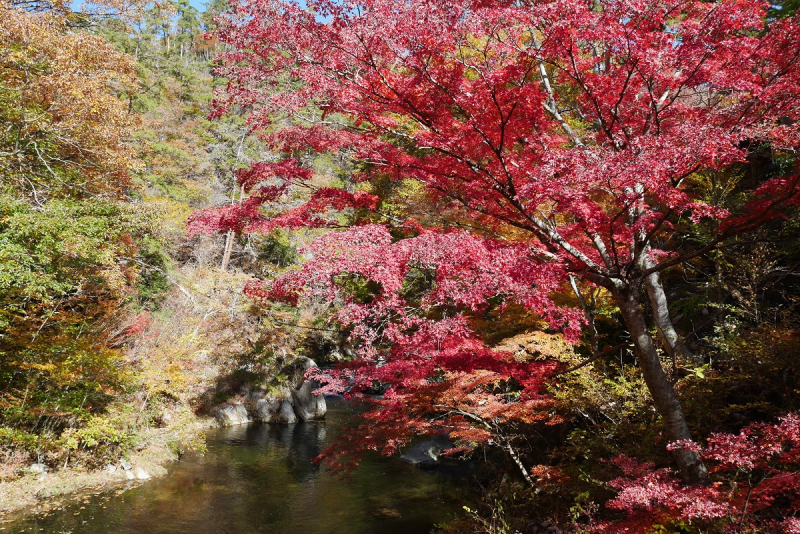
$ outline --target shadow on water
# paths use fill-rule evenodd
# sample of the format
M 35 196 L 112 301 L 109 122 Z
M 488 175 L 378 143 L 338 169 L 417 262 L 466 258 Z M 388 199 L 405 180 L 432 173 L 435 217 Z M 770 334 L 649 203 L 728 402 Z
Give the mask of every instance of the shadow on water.
M 421 471 L 392 458 L 366 457 L 349 480 L 339 479 L 311 461 L 343 431 L 353 415 L 346 404 L 334 400 L 329 406 L 327 422 L 285 426 L 249 425 L 219 429 L 208 434 L 207 454 L 189 456 L 171 468 L 169 475 L 121 493 L 111 493 L 85 499 L 46 516 L 23 517 L 5 526 L 7 532 L 26 532 L 101 534 L 113 533 L 128 534 L 162 533 L 169 534 L 273 533 L 280 534 L 424 534 L 436 524 L 451 519 L 459 509 L 465 480 L 457 475 Z

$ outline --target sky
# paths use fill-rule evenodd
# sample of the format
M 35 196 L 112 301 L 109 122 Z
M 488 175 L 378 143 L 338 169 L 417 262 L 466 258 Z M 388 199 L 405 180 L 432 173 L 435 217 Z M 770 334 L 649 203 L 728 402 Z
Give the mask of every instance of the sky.
M 206 0 L 189 0 L 189 3 L 196 9 L 201 12 L 204 12 L 206 7 Z

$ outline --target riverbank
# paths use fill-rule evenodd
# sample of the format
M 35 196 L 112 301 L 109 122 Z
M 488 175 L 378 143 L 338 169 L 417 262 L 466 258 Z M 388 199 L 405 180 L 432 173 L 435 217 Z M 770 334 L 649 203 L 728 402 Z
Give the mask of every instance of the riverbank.
M 169 532 L 175 534 L 216 534 L 220 532 L 283 534 L 400 534 L 429 532 L 435 526 L 451 520 L 471 501 L 464 478 L 448 472 L 419 469 L 397 459 L 368 454 L 346 480 L 311 460 L 338 437 L 349 431 L 357 411 L 346 402 L 332 400 L 325 422 L 308 422 L 286 425 L 252 423 L 208 430 L 206 437 L 207 450 L 204 454 L 188 453 L 178 462 L 167 464 L 169 474 L 145 482 L 87 490 L 46 513 L 15 513 L 0 523 L 1 532 L 52 534 L 150 534 L 154 532 Z
M 14 480 L 0 482 L 0 532 L 4 523 L 23 510 L 25 514 L 39 514 L 62 508 L 67 505 L 81 501 L 85 496 L 129 489 L 150 479 L 166 476 L 170 464 L 179 460 L 181 455 L 173 444 L 189 439 L 202 445 L 206 431 L 217 426 L 213 419 L 199 417 L 189 424 L 184 424 L 177 428 L 151 428 L 139 437 L 142 447 L 130 452 L 124 459 L 103 469 L 91 470 L 78 466 L 39 473 L 30 472 Z
M 55 407 L 34 417 L 36 432 L 19 425 L 0 428 L 0 516 L 32 507 L 50 508 L 83 492 L 125 483 L 128 479 L 119 462 L 123 460 L 155 477 L 167 472 L 165 467 L 183 452 L 204 447 L 203 431 L 217 424 L 203 410 L 228 398 L 235 389 L 236 381 L 229 379 L 239 366 L 238 358 L 249 350 L 249 340 L 255 337 L 255 326 L 247 312 L 241 289 L 248 278 L 240 273 L 188 267 L 171 271 L 172 287 L 155 312 L 129 310 L 118 322 L 116 371 L 123 376 L 122 391 L 103 390 L 110 403 L 95 411 L 84 410 L 80 416 Z M 113 473 L 105 470 L 110 464 L 118 469 Z

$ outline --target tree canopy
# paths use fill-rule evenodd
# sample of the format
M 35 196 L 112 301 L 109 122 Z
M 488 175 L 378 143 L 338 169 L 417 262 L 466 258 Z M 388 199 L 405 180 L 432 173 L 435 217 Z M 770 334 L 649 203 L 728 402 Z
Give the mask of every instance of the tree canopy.
M 605 289 L 620 311 L 646 382 L 671 441 L 691 440 L 681 404 L 659 361 L 658 344 L 672 356 L 692 357 L 672 325 L 662 272 L 735 241 L 798 204 L 800 179 L 794 157 L 798 142 L 800 26 L 793 19 L 769 20 L 764 1 L 664 2 L 657 0 L 614 2 L 420 1 L 308 2 L 308 10 L 296 2 L 262 1 L 234 2 L 217 35 L 236 50 L 224 55 L 220 72 L 231 80 L 225 95 L 217 101 L 217 116 L 237 105 L 250 107 L 249 125 L 286 159 L 258 164 L 238 175 L 250 198 L 235 207 L 196 214 L 193 228 L 264 233 L 276 227 L 341 226 L 334 213 L 345 208 L 374 211 L 373 223 L 332 234 L 314 244 L 310 262 L 265 288 L 251 287 L 254 294 L 291 302 L 302 294 L 344 294 L 341 276 L 360 279 L 370 291 L 366 297 L 349 297 L 339 316 L 360 342 L 364 385 L 378 379 L 392 384 L 386 397 L 394 407 L 420 390 L 439 387 L 436 373 L 475 372 L 509 364 L 498 375 L 521 383 L 521 399 L 534 399 L 546 370 L 537 364 L 518 365 L 483 345 L 467 318 L 500 302 L 528 307 L 574 341 L 585 317 L 552 299 L 553 291 L 570 280 Z M 259 209 L 309 183 L 310 173 L 296 156 L 308 151 L 342 154 L 357 166 L 350 190 L 318 188 L 305 203 L 276 214 Z M 380 198 L 361 185 L 387 180 L 418 182 L 432 207 L 451 212 L 455 225 L 381 216 Z M 695 450 L 679 447 L 672 449 L 685 479 L 705 480 L 707 473 Z M 749 176 L 742 169 L 752 155 L 767 146 L 774 163 L 766 172 Z M 410 298 L 409 285 L 422 278 L 424 286 Z M 505 397 L 506 411 L 520 404 Z M 659 335 L 647 329 L 651 320 Z

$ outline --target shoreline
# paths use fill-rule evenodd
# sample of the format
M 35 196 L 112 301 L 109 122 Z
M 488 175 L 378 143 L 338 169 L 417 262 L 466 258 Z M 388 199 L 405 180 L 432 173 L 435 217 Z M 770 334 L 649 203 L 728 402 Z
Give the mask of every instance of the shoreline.
M 5 530 L 3 525 L 24 516 L 42 514 L 62 507 L 67 504 L 79 501 L 88 494 L 96 495 L 113 491 L 126 491 L 146 483 L 149 479 L 162 477 L 168 475 L 168 466 L 180 460 L 180 455 L 168 446 L 178 431 L 177 429 L 159 429 L 148 434 L 148 445 L 141 450 L 130 453 L 126 458 L 133 468 L 129 471 L 119 467 L 122 460 L 118 461 L 113 472 L 106 469 L 86 470 L 81 467 L 70 467 L 52 472 L 43 477 L 34 473 L 27 474 L 15 480 L 0 482 L 0 532 Z M 202 419 L 196 421 L 191 431 L 196 436 L 217 426 L 213 419 Z M 141 479 L 129 479 L 127 474 L 140 469 L 146 473 L 148 477 Z M 185 438 L 186 427 L 180 430 Z

